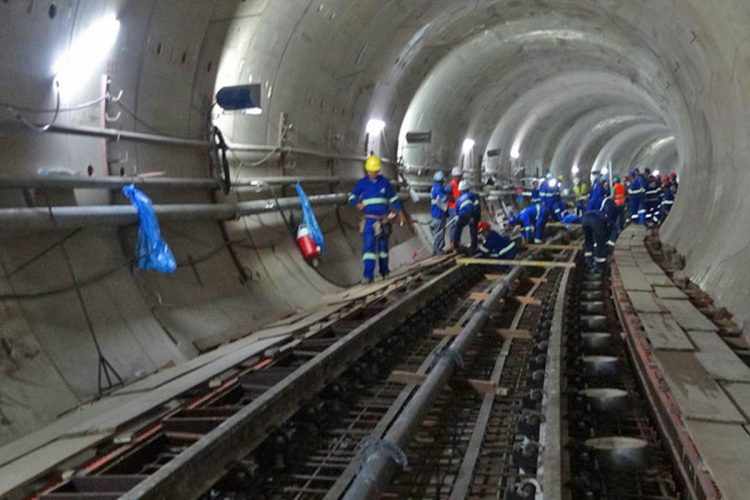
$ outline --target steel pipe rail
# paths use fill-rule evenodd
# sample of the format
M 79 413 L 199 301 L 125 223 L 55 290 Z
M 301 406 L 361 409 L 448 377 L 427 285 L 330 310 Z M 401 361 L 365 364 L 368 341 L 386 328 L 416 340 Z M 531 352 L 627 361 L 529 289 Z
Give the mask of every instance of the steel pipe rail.
M 362 500 L 374 497 L 376 492 L 390 480 L 396 469 L 392 456 L 394 446 L 399 449 L 404 448 L 438 395 L 454 372 L 461 357 L 474 337 L 485 325 L 489 317 L 491 307 L 502 297 L 509 293 L 513 282 L 521 273 L 521 267 L 515 267 L 491 292 L 467 324 L 441 357 L 384 438 L 381 446 L 364 459 L 361 471 L 356 477 L 343 498 L 347 500 Z
M 191 139 L 159 134 L 144 133 L 125 130 L 99 127 L 64 125 L 53 125 L 46 132 L 116 140 L 166 145 L 191 148 L 208 149 L 209 144 L 207 140 Z M 256 153 L 296 154 L 327 159 L 332 159 L 364 162 L 368 157 L 361 155 L 334 153 L 307 148 L 284 146 L 247 144 L 228 142 L 229 149 L 237 152 Z M 382 158 L 383 163 L 394 165 L 394 160 Z
M 31 231 L 50 230 L 98 225 L 127 225 L 137 222 L 137 213 L 135 208 L 129 205 L 105 205 L 101 206 L 10 208 L 0 209 L 0 226 L 5 231 L 14 230 Z M 251 201 L 236 203 L 155 205 L 154 210 L 161 221 L 176 221 L 188 219 L 230 220 L 245 216 L 295 208 L 300 206 L 298 197 L 288 197 L 275 199 Z M 344 204 L 348 198 L 346 193 L 309 196 L 311 203 L 316 206 Z

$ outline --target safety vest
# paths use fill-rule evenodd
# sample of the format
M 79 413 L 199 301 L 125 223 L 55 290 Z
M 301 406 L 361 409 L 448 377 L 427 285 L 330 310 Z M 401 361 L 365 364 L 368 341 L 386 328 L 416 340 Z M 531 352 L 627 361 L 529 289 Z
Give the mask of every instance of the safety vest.
M 614 186 L 614 201 L 615 205 L 619 207 L 624 205 L 626 201 L 626 191 L 625 186 L 621 183 L 615 183 Z

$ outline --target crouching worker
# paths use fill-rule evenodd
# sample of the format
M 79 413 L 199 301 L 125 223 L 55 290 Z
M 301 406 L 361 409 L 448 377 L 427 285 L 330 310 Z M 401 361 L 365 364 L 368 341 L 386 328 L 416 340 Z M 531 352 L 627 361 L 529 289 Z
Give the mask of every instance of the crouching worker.
M 491 228 L 491 225 L 487 222 L 483 221 L 478 223 L 479 242 L 478 246 L 480 257 L 484 258 L 503 259 L 514 259 L 520 250 L 520 242 L 512 239 L 505 235 L 499 233 Z
M 349 196 L 349 203 L 356 206 L 364 215 L 364 220 L 361 226 L 363 241 L 362 257 L 364 268 L 363 277 L 365 282 L 373 282 L 377 260 L 380 272 L 384 279 L 389 275 L 389 239 L 392 229 L 392 222 L 401 211 L 401 202 L 399 197 L 389 180 L 380 174 L 381 168 L 381 161 L 379 157 L 372 155 L 366 160 L 365 167 L 367 175 L 357 183 Z
M 474 255 L 477 251 L 478 242 L 477 239 L 477 225 L 480 219 L 481 211 L 479 197 L 471 191 L 469 182 L 463 179 L 459 185 L 460 195 L 456 202 L 457 221 L 454 229 L 452 241 L 454 250 L 458 251 L 460 247 L 460 242 L 464 228 L 468 226 L 471 240 L 470 249 L 470 255 Z

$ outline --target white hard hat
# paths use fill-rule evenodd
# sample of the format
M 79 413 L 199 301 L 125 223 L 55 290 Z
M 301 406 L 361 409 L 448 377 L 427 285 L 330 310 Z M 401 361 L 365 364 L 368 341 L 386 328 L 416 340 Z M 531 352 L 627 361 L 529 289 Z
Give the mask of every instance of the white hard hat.
M 436 182 L 441 182 L 443 181 L 445 176 L 444 175 L 443 171 L 437 171 L 434 175 L 433 180 Z
M 468 182 L 470 181 L 462 180 L 459 184 L 459 191 L 464 192 L 469 191 L 471 187 L 471 184 Z
M 459 177 L 463 175 L 462 169 L 458 166 L 454 166 L 451 171 L 451 175 L 454 177 Z

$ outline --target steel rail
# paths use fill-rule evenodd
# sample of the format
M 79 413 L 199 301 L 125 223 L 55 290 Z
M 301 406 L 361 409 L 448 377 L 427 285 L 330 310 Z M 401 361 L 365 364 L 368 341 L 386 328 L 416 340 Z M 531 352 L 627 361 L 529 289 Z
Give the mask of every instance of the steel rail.
M 389 448 L 395 447 L 402 449 L 406 446 L 440 391 L 452 375 L 457 367 L 460 359 L 475 336 L 484 326 L 488 320 L 491 309 L 500 298 L 509 294 L 514 280 L 522 273 L 522 267 L 515 267 L 496 286 L 442 356 L 384 437 L 383 442 L 387 444 L 378 448 L 364 459 L 363 467 L 343 498 L 347 500 L 367 499 L 372 497 L 389 481 L 396 470 L 396 466 Z
M 226 473 L 228 467 L 255 449 L 268 434 L 268 427 L 287 419 L 296 412 L 300 404 L 344 372 L 351 362 L 359 358 L 370 348 L 389 335 L 406 319 L 418 311 L 433 299 L 446 292 L 455 284 L 462 274 L 460 266 L 454 266 L 388 307 L 365 322 L 303 365 L 279 383 L 199 440 L 122 497 L 127 500 L 144 499 L 174 499 L 187 500 L 199 497 Z

